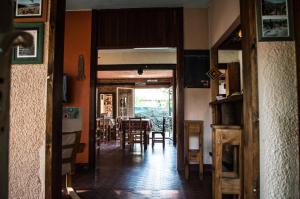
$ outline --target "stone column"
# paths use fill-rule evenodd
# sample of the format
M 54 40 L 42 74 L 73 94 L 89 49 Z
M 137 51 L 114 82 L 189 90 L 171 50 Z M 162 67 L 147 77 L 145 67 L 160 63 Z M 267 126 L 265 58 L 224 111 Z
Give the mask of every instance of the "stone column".
M 298 135 L 297 84 L 295 49 L 295 42 L 258 42 L 258 78 L 259 100 L 260 128 L 260 198 L 293 199 L 299 198 L 299 150 Z

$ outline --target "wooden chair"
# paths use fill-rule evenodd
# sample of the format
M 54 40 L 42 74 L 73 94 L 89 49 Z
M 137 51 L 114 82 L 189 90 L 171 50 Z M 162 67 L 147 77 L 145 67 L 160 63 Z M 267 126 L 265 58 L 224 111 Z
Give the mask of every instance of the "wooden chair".
M 105 142 L 109 142 L 110 141 L 112 137 L 111 132 L 111 128 L 110 121 L 109 119 L 105 119 L 104 117 L 104 140 Z
M 190 174 L 189 167 L 191 165 L 198 165 L 199 169 L 199 178 L 203 180 L 203 121 L 185 121 L 184 128 L 184 132 L 185 152 L 185 176 L 187 180 L 189 177 L 189 172 Z
M 62 137 L 62 176 L 66 176 L 66 184 L 67 194 L 72 198 L 79 198 L 75 192 L 72 187 L 72 174 L 73 176 L 75 170 L 74 165 L 75 165 L 76 155 L 79 151 L 80 147 L 80 143 L 81 131 L 77 131 L 75 132 L 63 132 Z
M 106 142 L 110 141 L 111 137 L 111 131 L 110 127 L 109 120 L 108 120 L 103 117 L 102 117 L 98 119 L 97 124 L 96 135 L 100 140 L 100 142 Z
M 115 120 L 115 128 L 116 136 L 116 140 L 121 139 L 121 125 L 122 119 L 119 117 L 118 116 Z
M 128 136 L 129 140 L 128 140 L 132 150 L 134 145 L 136 143 L 140 144 L 141 150 L 142 151 L 143 151 L 144 135 L 142 123 L 142 118 L 129 118 L 129 127 Z
M 163 143 L 163 147 L 165 147 L 165 127 L 166 119 L 164 116 L 163 119 L 162 127 L 161 131 L 152 131 L 152 147 L 154 147 L 154 143 L 156 142 L 161 143 Z M 162 136 L 161 138 L 155 137 L 156 134 L 157 136 L 157 134 Z

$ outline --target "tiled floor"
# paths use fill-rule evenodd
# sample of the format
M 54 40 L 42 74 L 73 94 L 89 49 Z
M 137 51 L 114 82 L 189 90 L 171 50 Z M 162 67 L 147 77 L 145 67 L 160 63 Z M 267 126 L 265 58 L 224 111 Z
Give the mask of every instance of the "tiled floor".
M 78 173 L 74 179 L 74 186 L 82 199 L 159 199 L 157 198 L 165 199 L 211 199 L 211 176 L 206 174 L 203 181 L 198 180 L 197 171 L 193 172 L 193 175 L 189 181 L 185 181 L 178 173 L 176 167 L 176 149 L 169 140 L 164 150 L 161 143 L 156 143 L 153 149 L 150 144 L 146 153 L 141 154 L 140 148 L 137 144 L 133 152 L 121 150 L 118 143 L 111 143 L 103 147 L 98 158 L 97 168 L 95 173 Z

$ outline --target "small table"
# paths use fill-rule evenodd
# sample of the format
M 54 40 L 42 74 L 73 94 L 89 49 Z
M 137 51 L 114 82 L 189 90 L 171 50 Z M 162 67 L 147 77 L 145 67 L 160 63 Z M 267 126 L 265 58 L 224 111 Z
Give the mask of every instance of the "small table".
M 151 119 L 142 119 L 142 126 L 144 133 L 144 149 L 147 150 L 147 146 L 148 142 L 147 143 L 147 138 L 152 127 Z M 127 133 L 129 129 L 129 119 L 122 119 L 120 125 L 120 131 L 122 131 L 122 137 L 123 141 L 122 144 L 122 148 L 125 149 L 125 133 Z M 132 119 L 130 120 L 133 124 L 132 123 L 133 127 L 134 128 L 138 129 L 139 128 L 139 124 L 140 120 L 136 119 Z

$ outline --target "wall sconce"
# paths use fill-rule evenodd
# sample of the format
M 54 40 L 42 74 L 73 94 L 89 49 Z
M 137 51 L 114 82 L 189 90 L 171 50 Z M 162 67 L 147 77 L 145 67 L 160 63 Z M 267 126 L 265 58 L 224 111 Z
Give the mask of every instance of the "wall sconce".
M 85 69 L 84 63 L 84 59 L 83 55 L 79 55 L 78 60 L 78 70 L 77 79 L 80 81 L 85 79 L 86 78 L 85 73 L 84 67 Z

